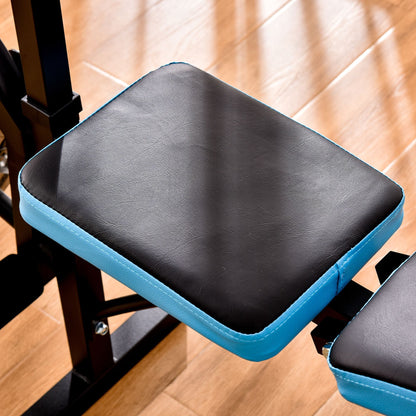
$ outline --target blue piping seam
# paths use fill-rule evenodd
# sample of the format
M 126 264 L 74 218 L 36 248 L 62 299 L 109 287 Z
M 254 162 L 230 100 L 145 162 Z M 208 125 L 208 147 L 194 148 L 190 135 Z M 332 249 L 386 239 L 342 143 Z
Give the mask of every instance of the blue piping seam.
M 156 280 L 155 278 L 120 255 L 114 250 L 93 237 L 78 226 L 60 214 L 33 197 L 21 184 L 19 188 L 22 201 L 28 204 L 36 211 L 43 210 L 43 214 L 50 220 L 61 226 L 74 235 L 110 257 L 122 267 L 137 274 L 146 279 L 150 278 Z M 240 342 L 256 342 L 261 341 L 267 338 L 280 328 L 297 310 L 293 311 L 279 326 L 272 331 L 259 338 L 258 336 L 263 334 L 264 330 L 254 334 L 244 334 L 230 329 L 212 318 L 178 294 L 162 283 L 157 281 L 158 285 L 154 285 L 149 279 L 149 283 L 158 290 L 163 292 L 173 298 L 172 294 L 179 298 L 181 306 L 192 312 L 196 310 L 202 315 L 206 315 L 205 323 L 214 327 L 218 330 L 231 338 Z M 305 299 L 304 303 L 316 294 L 321 287 L 327 284 L 334 275 L 339 275 L 332 268 L 320 278 L 321 286 L 316 289 Z M 26 212 L 26 207 L 23 206 L 22 214 Z M 65 226 L 65 222 L 69 222 L 71 227 Z M 62 221 L 58 221 L 56 217 L 62 217 Z M 44 205 L 37 208 L 36 203 Z M 47 213 L 48 210 L 52 211 L 52 215 Z M 116 257 L 122 257 L 122 262 Z M 36 200 L 34 204 L 30 199 Z M 295 301 L 288 310 L 296 303 Z M 164 286 L 165 291 L 161 290 Z M 266 328 L 267 330 L 273 323 Z
M 416 392 L 394 384 L 370 377 L 350 372 L 336 368 L 331 364 L 329 355 L 328 360 L 328 364 L 336 379 L 339 391 L 345 399 L 362 406 L 382 413 L 389 416 L 400 416 L 414 414 L 416 413 Z
M 175 316 L 220 345 L 247 359 L 258 360 L 269 358 L 278 352 L 326 305 L 335 295 L 337 290 L 336 286 L 339 279 L 338 264 L 347 264 L 357 255 L 394 220 L 401 214 L 403 199 L 392 213 L 364 239 L 360 243 L 347 253 L 301 296 L 278 318 L 263 330 L 255 334 L 242 334 L 223 325 L 187 301 L 179 295 L 107 246 L 87 233 L 62 215 L 33 197 L 22 185 L 19 178 L 19 188 L 21 195 L 21 208 L 22 216 L 44 233 L 113 276 L 128 286 L 142 294 L 136 286 L 138 282 L 132 282 L 120 272 L 114 273 L 107 259 L 96 260 L 95 255 L 84 256 L 85 248 L 79 249 L 81 239 L 88 245 L 98 250 L 106 257 L 110 257 L 111 262 L 115 262 L 138 277 L 144 280 L 155 289 L 174 300 L 175 305 L 162 305 L 163 309 Z M 286 330 L 291 333 L 296 329 L 295 334 L 281 334 L 268 349 L 260 350 L 253 346 L 249 351 L 241 344 L 259 343 L 267 339 L 283 326 L 312 298 L 331 282 L 333 287 L 325 294 L 323 305 L 317 300 L 315 305 L 308 305 L 312 310 L 306 316 L 294 317 L 299 320 Z M 208 330 L 201 328 L 201 323 L 196 322 L 195 319 L 203 322 L 215 331 L 224 335 L 226 339 L 222 339 Z M 158 296 L 154 294 L 148 296 L 149 300 L 157 304 L 163 303 L 158 301 Z M 182 308 L 190 312 L 191 318 L 176 308 L 178 303 Z M 57 224 L 60 231 L 50 230 L 52 224 Z M 234 341 L 238 341 L 239 346 L 228 345 Z M 394 230 L 399 226 L 395 223 Z M 393 233 L 389 230 L 389 236 Z
M 341 288 L 341 280 L 342 278 L 340 268 L 338 264 L 339 263 L 335 263 L 334 267 L 335 266 L 336 267 L 338 276 L 337 281 L 337 287 L 336 291 L 337 295 L 342 289 Z
M 340 379 L 349 383 L 352 383 L 363 387 L 367 387 L 376 391 L 378 391 L 406 400 L 416 403 L 416 393 L 410 390 L 404 389 L 410 393 L 415 395 L 415 400 L 402 394 L 398 394 L 391 391 L 387 389 L 388 385 L 393 386 L 393 384 L 384 382 L 380 380 L 375 379 L 353 373 L 346 372 L 332 367 L 331 369 L 333 372 L 336 378 Z M 375 383 L 380 382 L 386 384 L 386 388 L 381 388 L 373 386 L 369 383 Z M 355 377 L 362 379 L 362 381 L 360 382 L 353 379 Z M 399 388 L 401 386 L 395 386 Z M 364 381 L 369 380 L 366 382 Z

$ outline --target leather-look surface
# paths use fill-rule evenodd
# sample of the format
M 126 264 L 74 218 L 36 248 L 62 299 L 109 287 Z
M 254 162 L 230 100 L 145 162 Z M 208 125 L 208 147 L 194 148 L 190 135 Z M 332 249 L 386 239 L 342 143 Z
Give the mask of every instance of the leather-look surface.
M 379 290 L 370 301 L 349 325 L 343 331 L 331 349 L 330 362 L 336 368 L 387 382 L 405 388 L 416 391 L 416 301 L 416 255 L 414 255 L 399 268 Z
M 172 64 L 149 74 L 64 137 L 43 151 L 24 168 L 21 175 L 22 185 L 33 195 L 155 277 L 221 323 L 248 335 L 260 331 L 277 318 L 342 256 L 363 239 L 397 207 L 402 198 L 401 189 L 384 176 L 323 137 L 203 72 L 187 64 Z

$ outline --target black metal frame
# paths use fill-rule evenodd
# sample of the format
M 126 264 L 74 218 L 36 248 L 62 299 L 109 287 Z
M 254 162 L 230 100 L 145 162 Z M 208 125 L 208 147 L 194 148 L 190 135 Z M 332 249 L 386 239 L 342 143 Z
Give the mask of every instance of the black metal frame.
M 374 293 L 355 282 L 351 281 L 347 285 L 328 305 L 323 311 L 312 320 L 318 325 L 312 330 L 311 335 L 316 349 L 319 354 L 323 354 L 323 349 L 328 343 L 332 343 L 342 330 L 348 323 L 361 309 Z
M 328 305 L 325 309 L 312 320 L 318 325 L 310 332 L 316 349 L 319 354 L 325 354 L 325 346 L 332 343 L 344 328 L 365 305 L 374 293 L 354 281 L 350 281 L 347 285 Z M 375 267 L 380 285 L 383 284 L 394 271 L 401 266 L 403 262 L 409 258 L 409 255 L 390 251 L 384 258 L 379 261 Z
M 18 255 L 0 263 L 0 274 L 4 281 L 21 279 L 25 281 L 9 290 L 21 290 L 25 287 L 35 287 L 5 321 L 0 322 L 0 328 L 17 313 L 39 296 L 45 284 L 56 276 L 57 278 L 73 366 L 73 370 L 26 412 L 31 415 L 80 414 L 89 407 L 159 342 L 179 324 L 176 320 L 137 295 L 105 301 L 100 270 L 69 252 L 36 231 L 23 221 L 18 209 L 19 199 L 17 184 L 18 173 L 24 164 L 31 156 L 77 124 L 82 107 L 80 97 L 72 90 L 60 4 L 60 0 L 11 0 L 20 52 L 10 51 L 16 66 L 23 73 L 24 83 L 16 88 L 21 93 L 11 99 L 21 101 L 21 105 L 11 111 L 10 102 L 0 102 L 0 127 L 6 138 L 12 199 L 0 192 L 0 216 L 15 228 Z M 108 316 L 143 309 L 148 309 L 136 313 L 111 336 L 109 332 L 97 330 L 97 322 L 105 329 Z M 13 267 L 23 263 L 27 265 L 16 278 L 10 279 L 7 273 L 17 274 Z M 15 293 L 15 296 L 23 297 L 21 293 Z

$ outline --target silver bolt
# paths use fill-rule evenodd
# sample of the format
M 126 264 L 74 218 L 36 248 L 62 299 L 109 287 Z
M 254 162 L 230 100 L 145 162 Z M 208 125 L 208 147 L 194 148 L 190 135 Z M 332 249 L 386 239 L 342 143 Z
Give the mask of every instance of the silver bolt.
M 95 323 L 95 334 L 103 336 L 107 335 L 108 331 L 109 333 L 109 329 L 108 325 L 101 321 L 99 321 Z

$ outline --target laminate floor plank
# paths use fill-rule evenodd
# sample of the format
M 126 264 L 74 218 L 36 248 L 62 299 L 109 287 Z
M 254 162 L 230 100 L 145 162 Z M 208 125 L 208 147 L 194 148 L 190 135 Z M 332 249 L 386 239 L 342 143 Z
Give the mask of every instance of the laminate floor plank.
M 18 49 L 17 39 L 14 27 L 14 21 L 12 15 L 12 9 L 11 2 L 3 0 L 0 3 L 0 38 L 5 45 L 9 49 Z
M 137 415 L 140 416 L 167 416 L 165 415 L 174 416 L 199 416 L 166 394 L 162 393 L 148 406 L 144 410 Z
M 38 344 L 36 348 L 28 349 L 27 354 L 4 378 L 0 379 L 0 416 L 17 416 L 21 414 L 34 403 L 51 388 L 55 385 L 56 381 L 61 379 L 71 369 L 71 365 L 65 332 L 66 331 L 58 329 L 53 331 L 43 338 L 42 342 Z
M 412 255 L 416 250 L 416 185 L 415 181 L 416 175 L 416 165 L 414 161 L 416 160 L 416 138 L 404 151 L 400 156 L 389 165 L 385 171 L 387 175 L 401 185 L 405 193 L 404 216 L 403 222 L 400 228 L 375 256 L 366 265 L 357 275 L 354 280 L 374 291 L 379 287 L 379 285 L 374 268 L 378 261 L 382 259 L 389 251 L 394 251 Z
M 416 51 L 414 47 L 416 43 L 416 33 L 412 28 L 416 19 L 416 8 L 380 39 L 346 71 L 327 87 L 313 100 L 306 105 L 294 118 L 325 135 L 354 154 L 381 171 L 386 169 L 416 137 Z
M 380 414 L 362 407 L 346 401 L 345 401 L 337 390 L 333 395 L 323 407 L 316 412 L 314 416 L 376 416 Z
M 389 241 L 387 245 L 386 250 L 400 251 L 409 254 L 411 254 L 416 251 L 416 162 L 416 139 L 403 154 L 386 170 L 386 174 L 402 186 L 404 190 L 406 198 L 404 208 L 404 221 L 400 228 Z
M 368 7 L 367 1 L 355 0 L 347 0 L 335 1 L 319 0 L 312 2 L 305 0 L 292 1 L 284 10 L 276 14 L 257 30 L 251 34 L 220 62 L 209 70 L 225 81 L 288 115 L 293 115 L 311 100 L 371 46 L 403 16 L 402 10 L 388 3 L 380 2 L 384 7 Z
M 110 78 L 107 74 L 97 70 L 86 62 L 81 62 L 71 68 L 71 74 L 73 89 L 76 92 L 81 95 L 83 110 L 80 114 L 81 120 L 86 118 L 112 98 L 118 93 L 125 88 L 126 85 L 121 81 Z
M 19 365 L 27 356 L 32 351 L 48 337 L 50 333 L 56 331 L 59 326 L 57 322 L 41 312 L 31 305 L 16 317 L 12 322 L 8 324 L 1 330 L 0 343 L 0 381 L 15 367 Z
M 135 25 L 135 21 L 145 15 L 156 5 L 163 0 L 62 0 L 61 5 L 70 59 L 72 66 L 89 57 L 103 43 L 109 39 L 113 38 L 133 25 Z M 124 45 L 120 44 L 120 50 Z
M 84 414 L 87 416 L 112 416 L 116 414 L 123 415 L 137 415 L 149 405 L 178 375 L 185 368 L 187 360 L 186 331 L 186 326 L 180 325 L 125 376 L 114 386 L 95 404 Z
M 159 396 L 163 391 L 192 361 L 197 359 L 210 343 L 207 339 L 183 324 L 181 324 L 147 356 L 140 362 L 121 380 L 111 389 L 93 406 L 86 412 L 86 416 L 101 416 L 118 414 L 133 415 L 138 414 L 144 410 L 146 415 L 150 410 L 146 407 L 155 400 L 160 400 Z M 159 403 L 154 406 L 159 407 Z
M 169 395 L 199 415 L 225 416 L 232 415 L 269 415 L 276 414 L 287 415 L 292 414 L 313 415 L 335 391 L 335 381 L 329 371 L 325 367 L 324 359 L 316 353 L 309 334 L 313 326 L 309 325 L 298 337 L 273 359 L 257 363 L 244 360 L 213 344 L 204 350 L 165 391 Z
M 218 0 L 211 2 L 200 0 L 190 2 L 185 0 L 175 1 L 167 1 L 159 3 L 145 14 L 116 35 L 102 44 L 91 55 L 89 62 L 120 79 L 131 82 L 148 72 L 172 61 L 186 61 L 203 69 L 213 64 L 227 54 L 231 49 L 272 15 L 288 3 L 288 0 L 251 0 L 241 1 Z

